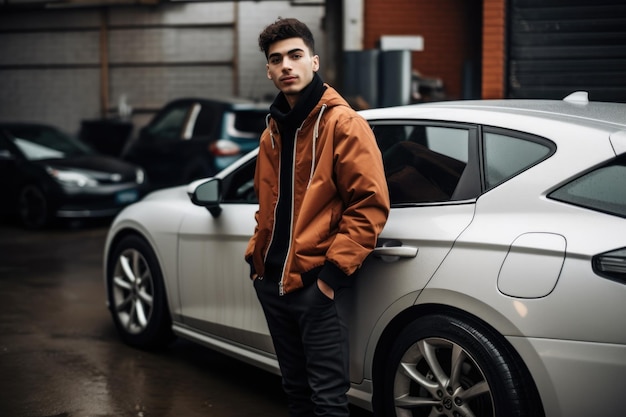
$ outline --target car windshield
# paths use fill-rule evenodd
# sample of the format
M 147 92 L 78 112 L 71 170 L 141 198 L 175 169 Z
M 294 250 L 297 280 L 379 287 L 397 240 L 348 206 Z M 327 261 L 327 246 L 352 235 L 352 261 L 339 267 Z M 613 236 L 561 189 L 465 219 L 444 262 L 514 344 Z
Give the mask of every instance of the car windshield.
M 60 158 L 92 154 L 93 152 L 88 146 L 75 139 L 70 137 L 55 129 L 44 126 L 13 126 L 3 128 L 28 160 L 36 160 Z

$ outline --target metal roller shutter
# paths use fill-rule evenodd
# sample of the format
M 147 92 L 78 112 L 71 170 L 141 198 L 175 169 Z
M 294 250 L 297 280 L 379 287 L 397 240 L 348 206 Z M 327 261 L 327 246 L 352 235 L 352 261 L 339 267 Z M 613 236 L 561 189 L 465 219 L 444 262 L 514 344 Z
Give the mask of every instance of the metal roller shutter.
M 576 90 L 588 91 L 592 100 L 626 102 L 626 2 L 622 0 L 510 0 L 507 96 L 513 98 L 561 98 Z

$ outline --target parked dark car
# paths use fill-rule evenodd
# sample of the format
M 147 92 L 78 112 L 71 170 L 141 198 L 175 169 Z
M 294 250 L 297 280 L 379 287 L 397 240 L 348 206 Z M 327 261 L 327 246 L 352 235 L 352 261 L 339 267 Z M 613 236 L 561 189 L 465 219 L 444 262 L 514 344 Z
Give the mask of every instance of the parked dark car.
M 147 190 L 147 181 L 142 168 L 119 159 L 98 154 L 87 145 L 49 125 L 26 123 L 0 123 L 0 185 L 2 192 L 2 202 L 0 210 L 3 214 L 17 214 L 23 225 L 28 228 L 42 228 L 57 218 L 100 218 L 113 217 L 124 207 L 139 200 Z
M 193 180 L 212 176 L 257 146 L 261 134 L 265 127 L 265 119 L 269 111 L 269 103 L 262 103 L 236 98 L 225 99 L 185 98 L 172 101 L 162 108 L 146 126 L 140 130 L 138 137 L 129 143 L 121 157 L 142 167 L 146 170 L 153 188 L 161 188 L 188 183 Z

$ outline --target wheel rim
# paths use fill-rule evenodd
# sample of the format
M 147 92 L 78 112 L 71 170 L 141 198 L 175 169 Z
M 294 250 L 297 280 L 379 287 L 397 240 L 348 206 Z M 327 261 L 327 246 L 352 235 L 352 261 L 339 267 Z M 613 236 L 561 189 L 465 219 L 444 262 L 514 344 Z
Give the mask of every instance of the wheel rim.
M 20 216 L 24 224 L 29 227 L 39 227 L 44 224 L 47 216 L 47 203 L 45 197 L 39 189 L 33 186 L 28 186 L 23 189 L 21 195 L 20 193 L 19 207 Z
M 129 334 L 137 334 L 145 330 L 149 323 L 153 309 L 154 286 L 152 273 L 146 260 L 140 252 L 134 249 L 127 249 L 120 254 L 115 266 L 112 283 L 112 298 L 114 311 L 120 323 Z
M 493 395 L 482 371 L 470 354 L 460 346 L 448 340 L 437 338 L 427 338 L 414 343 L 404 354 L 397 368 L 394 384 L 394 398 L 397 417 L 434 416 L 465 417 L 494 417 Z

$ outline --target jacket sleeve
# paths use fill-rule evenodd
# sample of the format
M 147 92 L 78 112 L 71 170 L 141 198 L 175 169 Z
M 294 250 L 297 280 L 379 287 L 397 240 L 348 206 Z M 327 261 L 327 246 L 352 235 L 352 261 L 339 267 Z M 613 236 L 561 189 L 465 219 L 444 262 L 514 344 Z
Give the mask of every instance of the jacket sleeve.
M 250 275 L 251 277 L 256 273 L 263 270 L 258 265 L 259 260 L 257 259 L 260 254 L 259 248 L 257 248 L 257 243 L 263 239 L 259 239 L 259 230 L 260 212 L 258 209 L 255 213 L 255 226 L 253 234 L 248 243 L 244 256 L 245 260 L 250 266 Z M 264 145 L 267 141 L 269 134 L 267 128 L 262 135 L 260 141 L 259 152 L 255 169 L 254 184 L 254 189 L 258 200 L 259 196 L 259 186 L 261 175 L 261 167 L 263 163 L 261 161 L 265 158 L 264 149 Z
M 334 289 L 343 286 L 346 280 L 342 278 L 353 274 L 361 265 L 370 252 L 375 248 L 377 239 L 385 224 L 390 210 L 390 202 L 381 154 L 370 126 L 360 115 L 355 113 L 338 121 L 335 127 L 335 176 L 338 191 L 343 201 L 344 210 L 341 216 L 338 232 L 326 255 L 327 262 L 318 276 Z

